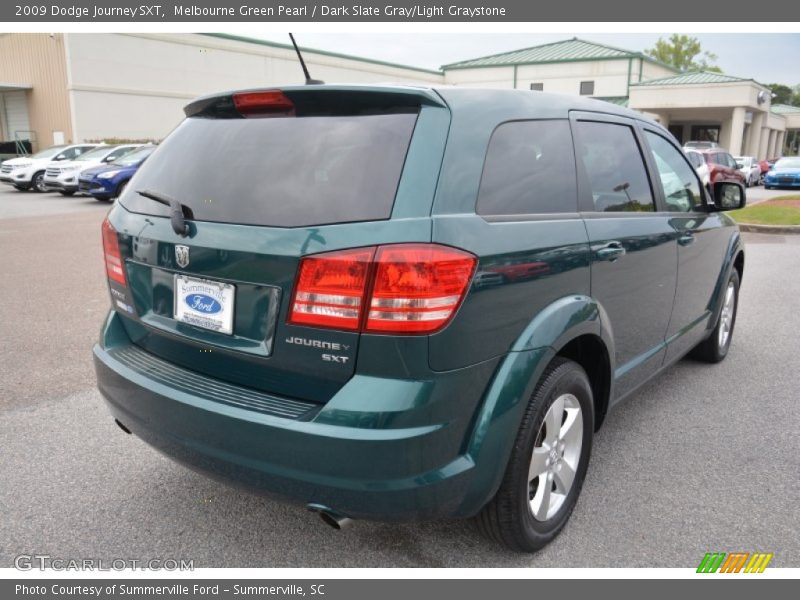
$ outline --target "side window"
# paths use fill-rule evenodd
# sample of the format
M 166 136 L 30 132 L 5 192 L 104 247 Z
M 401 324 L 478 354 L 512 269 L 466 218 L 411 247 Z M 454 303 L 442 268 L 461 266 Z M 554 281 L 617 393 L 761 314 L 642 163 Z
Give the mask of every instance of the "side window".
M 630 126 L 610 123 L 589 122 L 581 121 L 576 124 L 578 136 L 577 153 L 585 168 L 591 187 L 595 210 L 599 212 L 654 212 L 653 199 L 643 159 L 634 132 Z
M 481 215 L 516 215 L 577 212 L 577 187 L 569 122 L 565 119 L 503 123 L 493 132 L 487 152 L 477 200 L 477 213 Z
M 733 157 L 729 154 L 725 154 L 724 156 L 725 156 L 727 160 L 728 166 L 734 169 L 738 169 L 737 163 L 736 162 Z
M 645 135 L 652 151 L 660 178 L 668 211 L 675 212 L 689 212 L 703 206 L 703 199 L 698 180 L 692 167 L 688 164 L 679 151 L 660 135 L 647 131 Z

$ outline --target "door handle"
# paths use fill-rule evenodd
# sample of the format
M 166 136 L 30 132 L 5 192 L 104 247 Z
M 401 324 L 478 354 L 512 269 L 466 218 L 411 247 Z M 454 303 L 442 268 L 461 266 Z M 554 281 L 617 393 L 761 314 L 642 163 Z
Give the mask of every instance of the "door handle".
M 684 246 L 688 246 L 696 240 L 692 232 L 687 232 L 679 236 L 677 240 L 679 245 Z
M 602 246 L 596 250 L 596 258 L 600 260 L 613 262 L 626 253 L 625 249 L 621 242 L 615 241 Z

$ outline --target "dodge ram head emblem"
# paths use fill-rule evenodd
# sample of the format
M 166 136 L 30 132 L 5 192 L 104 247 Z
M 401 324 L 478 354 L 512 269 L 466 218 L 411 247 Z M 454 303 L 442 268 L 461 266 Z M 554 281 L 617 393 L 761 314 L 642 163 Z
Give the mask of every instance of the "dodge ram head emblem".
M 187 267 L 190 261 L 189 256 L 189 247 L 185 245 L 175 245 L 175 256 L 177 265 L 183 268 Z

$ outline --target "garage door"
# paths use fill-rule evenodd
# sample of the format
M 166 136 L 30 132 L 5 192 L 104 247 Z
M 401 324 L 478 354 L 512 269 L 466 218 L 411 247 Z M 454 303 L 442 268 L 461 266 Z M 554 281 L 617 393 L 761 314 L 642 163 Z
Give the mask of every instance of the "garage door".
M 28 139 L 30 129 L 25 91 L 0 92 L 0 119 L 2 119 L 2 132 L 6 140 L 13 141 L 16 139 Z

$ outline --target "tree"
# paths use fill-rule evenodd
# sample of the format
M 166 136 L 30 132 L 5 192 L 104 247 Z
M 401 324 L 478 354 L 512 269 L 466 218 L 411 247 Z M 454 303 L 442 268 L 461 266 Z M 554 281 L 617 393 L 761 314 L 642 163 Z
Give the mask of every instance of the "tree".
M 786 85 L 774 83 L 765 85 L 771 90 L 773 95 L 772 104 L 786 104 L 790 105 L 793 104 L 793 98 L 794 94 L 792 88 Z
M 673 34 L 667 41 L 660 37 L 653 48 L 647 49 L 645 53 L 655 59 L 672 66 L 682 71 L 699 70 L 718 72 L 722 72 L 719 67 L 710 63 L 717 59 L 716 55 L 707 51 L 703 51 L 699 39 L 682 34 Z

